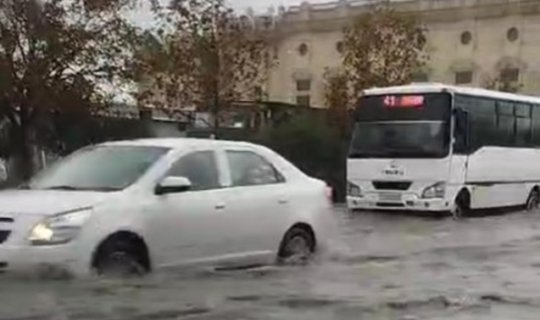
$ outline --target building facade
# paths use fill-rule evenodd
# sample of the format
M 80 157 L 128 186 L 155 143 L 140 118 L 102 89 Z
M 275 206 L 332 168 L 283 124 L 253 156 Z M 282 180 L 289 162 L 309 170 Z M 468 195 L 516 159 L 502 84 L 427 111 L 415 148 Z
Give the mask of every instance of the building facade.
M 424 70 L 419 70 L 416 81 L 429 81 L 460 85 L 484 87 L 494 79 L 518 83 L 521 93 L 540 95 L 540 0 L 400 0 L 392 4 L 398 11 L 416 13 L 427 30 L 427 52 L 430 58 Z M 325 69 L 340 66 L 342 58 L 342 30 L 355 17 L 369 9 L 366 0 L 358 1 L 340 0 L 336 2 L 321 4 L 303 4 L 285 10 L 281 9 L 271 26 L 276 64 L 269 77 L 266 89 L 270 100 L 289 103 L 308 104 L 314 107 L 324 108 L 324 73 Z

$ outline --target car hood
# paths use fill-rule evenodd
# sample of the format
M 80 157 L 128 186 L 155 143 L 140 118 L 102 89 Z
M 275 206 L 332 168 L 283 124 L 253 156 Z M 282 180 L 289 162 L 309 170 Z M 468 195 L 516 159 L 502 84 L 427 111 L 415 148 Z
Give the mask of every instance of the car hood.
M 4 215 L 13 216 L 25 214 L 49 216 L 67 211 L 94 206 L 113 196 L 113 193 L 97 192 L 42 190 L 14 190 L 10 191 L 4 191 L 0 192 L 0 215 Z

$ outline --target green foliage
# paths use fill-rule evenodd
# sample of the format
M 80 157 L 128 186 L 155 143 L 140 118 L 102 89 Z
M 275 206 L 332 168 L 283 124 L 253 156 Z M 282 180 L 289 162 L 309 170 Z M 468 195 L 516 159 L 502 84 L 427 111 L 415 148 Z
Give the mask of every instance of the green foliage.
M 256 141 L 271 148 L 282 155 L 301 169 L 301 170 L 310 175 L 321 179 L 330 184 L 337 192 L 339 198 L 343 199 L 345 168 L 345 155 L 347 148 L 347 143 L 340 135 L 339 131 L 333 126 L 329 124 L 326 113 L 318 113 L 306 111 L 292 116 L 287 121 L 270 128 L 263 132 Z
M 351 96 L 350 83 L 347 74 L 341 70 L 337 70 L 327 69 L 324 75 L 325 83 L 325 89 L 324 94 L 326 104 L 328 107 L 328 117 L 331 124 L 332 125 L 337 128 L 341 137 L 347 137 L 350 129 L 351 120 L 350 117 L 350 111 L 354 108 L 356 99 Z

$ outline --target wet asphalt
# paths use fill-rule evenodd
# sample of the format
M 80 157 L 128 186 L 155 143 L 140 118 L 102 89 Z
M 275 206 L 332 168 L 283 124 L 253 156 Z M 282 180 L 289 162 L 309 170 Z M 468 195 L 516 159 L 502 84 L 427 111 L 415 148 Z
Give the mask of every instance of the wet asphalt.
M 286 320 L 377 319 L 417 320 L 422 319 L 472 319 L 477 320 L 540 319 L 540 213 L 513 212 L 454 221 L 454 219 L 377 213 L 351 213 L 339 208 L 334 211 L 336 227 L 329 250 L 321 254 L 309 266 L 269 266 L 247 270 L 214 271 L 210 270 L 176 270 L 157 273 L 142 279 L 106 279 L 46 281 L 0 277 L 0 320 L 130 319 L 141 320 L 197 319 L 242 320 L 282 319 Z

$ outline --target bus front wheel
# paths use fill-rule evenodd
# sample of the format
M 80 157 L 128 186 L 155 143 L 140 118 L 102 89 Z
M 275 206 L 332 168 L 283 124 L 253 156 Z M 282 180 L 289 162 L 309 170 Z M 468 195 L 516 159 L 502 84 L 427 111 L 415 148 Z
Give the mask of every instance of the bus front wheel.
M 453 218 L 456 219 L 460 219 L 467 216 L 469 214 L 470 208 L 470 200 L 469 193 L 466 191 L 461 191 L 456 198 L 454 205 L 451 212 Z
M 528 211 L 533 211 L 537 210 L 540 206 L 540 194 L 539 190 L 535 187 L 530 193 L 528 199 L 527 198 L 526 209 Z

